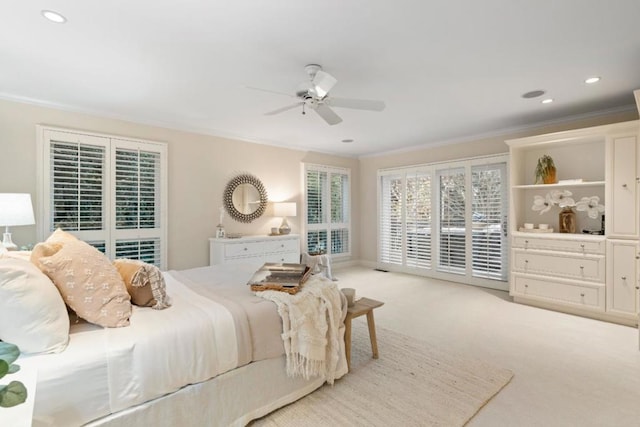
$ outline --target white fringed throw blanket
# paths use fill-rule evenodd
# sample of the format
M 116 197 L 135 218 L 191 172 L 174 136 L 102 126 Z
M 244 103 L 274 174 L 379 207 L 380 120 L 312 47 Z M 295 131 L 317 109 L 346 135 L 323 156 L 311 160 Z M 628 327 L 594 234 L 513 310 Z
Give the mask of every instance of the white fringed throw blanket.
M 283 323 L 283 337 L 287 363 L 287 373 L 290 377 L 301 376 L 307 379 L 324 374 L 328 383 L 332 385 L 335 378 L 340 357 L 341 345 L 340 327 L 344 319 L 341 293 L 333 282 L 318 276 L 312 276 L 298 293 L 294 295 L 273 290 L 254 292 L 258 296 L 272 301 L 276 304 Z

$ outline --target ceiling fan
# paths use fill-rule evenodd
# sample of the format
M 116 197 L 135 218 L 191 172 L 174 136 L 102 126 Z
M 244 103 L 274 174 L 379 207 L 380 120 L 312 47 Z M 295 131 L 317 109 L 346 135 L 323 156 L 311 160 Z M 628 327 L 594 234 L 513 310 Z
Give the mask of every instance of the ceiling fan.
M 265 115 L 274 115 L 302 106 L 302 114 L 306 114 L 305 108 L 310 108 L 330 125 L 334 125 L 342 122 L 342 118 L 335 113 L 331 107 L 347 108 L 374 111 L 382 111 L 385 107 L 384 101 L 332 97 L 328 94 L 337 82 L 337 79 L 328 73 L 322 70 L 322 66 L 315 64 L 310 64 L 305 66 L 305 70 L 309 77 L 309 81 L 301 83 L 296 91 L 295 96 L 279 92 L 263 89 L 250 87 L 248 88 L 294 97 L 300 99 L 296 103 L 265 113 Z

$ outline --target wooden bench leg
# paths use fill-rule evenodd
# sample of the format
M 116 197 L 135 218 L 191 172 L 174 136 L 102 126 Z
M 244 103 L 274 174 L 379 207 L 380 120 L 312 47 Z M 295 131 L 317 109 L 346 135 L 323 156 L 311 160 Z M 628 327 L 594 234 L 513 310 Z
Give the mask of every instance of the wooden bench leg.
M 349 373 L 350 372 L 351 344 L 351 323 L 352 319 L 350 315 L 347 315 L 344 322 L 345 326 L 345 347 L 346 359 Z
M 373 310 L 370 310 L 367 314 L 367 320 L 372 350 L 374 360 L 378 358 L 378 351 L 377 342 L 374 319 Z

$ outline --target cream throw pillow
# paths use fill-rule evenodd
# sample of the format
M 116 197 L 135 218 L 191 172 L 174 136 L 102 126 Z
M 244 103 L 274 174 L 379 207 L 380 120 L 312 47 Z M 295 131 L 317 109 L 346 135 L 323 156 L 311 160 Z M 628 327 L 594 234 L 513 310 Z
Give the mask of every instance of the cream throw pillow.
M 105 255 L 95 248 L 80 240 L 65 242 L 60 250 L 53 255 L 39 259 L 40 268 L 50 277 L 62 295 L 67 305 L 76 312 L 78 316 L 92 323 L 105 327 L 117 327 L 128 326 L 131 313 L 130 297 L 123 281 L 116 269 Z
M 160 270 L 155 266 L 138 260 L 124 259 L 116 259 L 113 263 L 119 272 L 124 281 L 131 298 L 133 304 L 144 307 L 151 307 L 155 309 L 163 309 L 168 308 L 171 304 L 170 298 L 166 295 L 166 284 Z
M 18 346 L 23 353 L 41 353 L 60 352 L 66 348 L 69 338 L 69 319 L 65 305 L 60 294 L 50 279 L 31 263 L 22 259 L 12 258 L 0 259 L 0 339 Z

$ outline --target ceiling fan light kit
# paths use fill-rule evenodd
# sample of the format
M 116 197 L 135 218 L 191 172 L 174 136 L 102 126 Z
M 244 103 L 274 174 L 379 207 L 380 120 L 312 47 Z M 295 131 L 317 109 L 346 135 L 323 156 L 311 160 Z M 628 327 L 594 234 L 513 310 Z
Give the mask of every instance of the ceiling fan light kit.
M 382 111 L 385 107 L 384 101 L 374 100 L 343 98 L 337 98 L 330 96 L 330 92 L 337 82 L 337 78 L 322 70 L 321 66 L 317 64 L 309 64 L 305 66 L 305 70 L 309 77 L 309 81 L 301 83 L 296 91 L 295 96 L 299 101 L 293 104 L 265 113 L 265 115 L 274 115 L 302 106 L 302 114 L 305 115 L 305 107 L 312 109 L 329 125 L 334 125 L 342 122 L 342 118 L 331 109 L 330 106 L 342 108 L 346 108 L 370 111 Z M 250 88 L 272 93 L 280 93 L 280 92 L 263 89 L 248 87 Z

